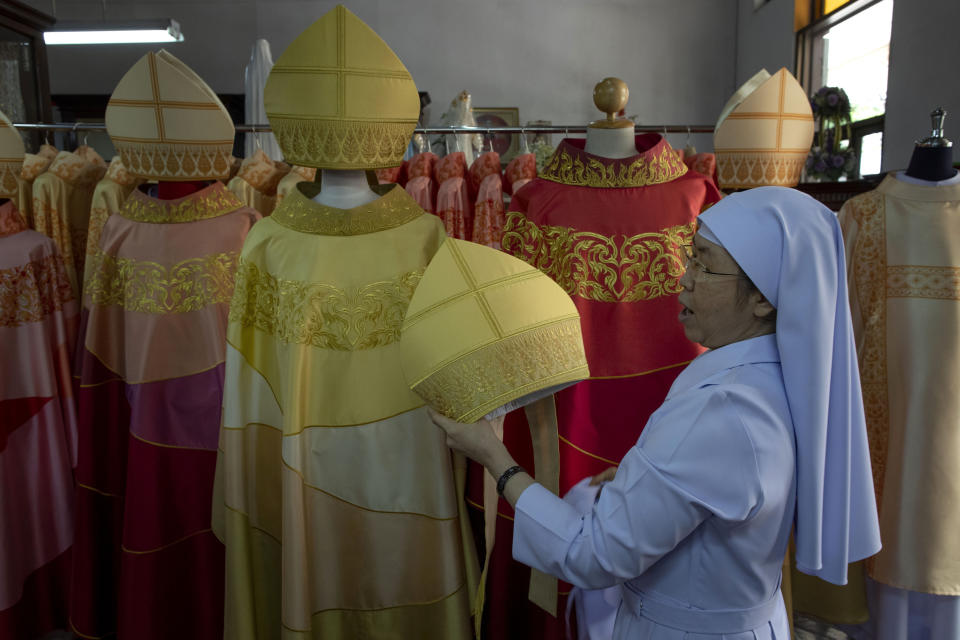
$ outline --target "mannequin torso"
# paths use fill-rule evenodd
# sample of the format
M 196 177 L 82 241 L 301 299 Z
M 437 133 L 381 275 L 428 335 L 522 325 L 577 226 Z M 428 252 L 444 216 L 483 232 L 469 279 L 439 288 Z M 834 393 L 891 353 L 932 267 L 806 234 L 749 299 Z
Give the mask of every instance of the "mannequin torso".
M 935 147 L 931 146 L 923 146 L 918 144 L 914 149 L 906 174 L 907 176 L 930 182 L 935 182 L 947 180 L 955 175 L 956 171 L 952 166 L 953 148 L 948 146 Z
M 619 159 L 633 156 L 638 153 L 635 143 L 635 128 L 631 126 L 616 128 L 599 128 L 590 126 L 587 131 L 585 151 L 593 155 L 613 159 Z
M 348 209 L 371 203 L 381 197 L 372 190 L 367 178 L 366 172 L 362 170 L 338 170 L 322 169 L 320 177 L 322 191 L 312 198 L 314 202 L 339 209 Z

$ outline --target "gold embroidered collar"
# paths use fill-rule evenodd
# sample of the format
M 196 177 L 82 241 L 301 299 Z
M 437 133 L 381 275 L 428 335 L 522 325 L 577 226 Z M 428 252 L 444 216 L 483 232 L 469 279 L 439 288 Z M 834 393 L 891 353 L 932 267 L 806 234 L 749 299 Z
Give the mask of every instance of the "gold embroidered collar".
M 658 134 L 642 134 L 635 137 L 637 149 L 647 149 L 635 156 L 619 159 L 611 159 L 589 154 L 584 150 L 585 139 L 564 139 L 539 177 L 565 185 L 604 188 L 640 187 L 666 183 L 683 176 L 689 170 L 666 140 Z
M 349 209 L 340 209 L 314 202 L 311 198 L 319 194 L 319 184 L 314 182 L 301 182 L 294 187 L 273 213 L 271 218 L 282 225 L 301 232 L 323 235 L 358 235 L 393 229 L 426 214 L 401 186 L 393 184 L 378 185 L 372 188 L 382 197 L 368 204 Z
M 27 227 L 19 211 L 11 199 L 0 205 L 0 237 L 4 237 L 13 235 L 27 229 Z
M 201 190 L 178 199 L 164 200 L 148 196 L 138 189 L 134 189 L 123 204 L 119 212 L 121 216 L 137 222 L 160 223 L 182 223 L 218 217 L 243 207 L 243 203 L 219 181 L 217 181 Z

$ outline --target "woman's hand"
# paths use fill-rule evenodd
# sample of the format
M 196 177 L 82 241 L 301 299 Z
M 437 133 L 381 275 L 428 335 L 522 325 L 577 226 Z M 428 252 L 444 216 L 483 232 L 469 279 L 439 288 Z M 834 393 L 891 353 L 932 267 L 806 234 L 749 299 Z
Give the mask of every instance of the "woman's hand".
M 490 463 L 500 449 L 505 450 L 504 446 L 494 431 L 493 426 L 488 420 L 484 419 L 472 424 L 459 423 L 430 408 L 428 410 L 431 418 L 446 434 L 446 442 L 449 447 L 486 466 Z
M 606 482 L 612 481 L 618 468 L 611 466 L 599 474 L 592 477 L 589 486 L 594 486 Z
M 429 416 L 446 434 L 446 442 L 449 447 L 464 454 L 484 466 L 494 479 L 499 479 L 503 472 L 517 464 L 494 430 L 494 425 L 484 418 L 473 424 L 464 424 L 456 422 L 429 408 Z M 520 494 L 535 481 L 525 472 L 514 475 L 507 483 L 503 495 L 511 506 L 515 506 Z M 502 428 L 503 416 L 498 421 L 498 428 Z

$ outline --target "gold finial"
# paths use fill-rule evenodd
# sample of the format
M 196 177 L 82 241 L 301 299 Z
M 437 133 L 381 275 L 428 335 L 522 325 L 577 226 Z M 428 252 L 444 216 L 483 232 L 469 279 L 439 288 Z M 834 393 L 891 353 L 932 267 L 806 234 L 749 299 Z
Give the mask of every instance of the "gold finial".
M 629 88 L 624 80 L 614 77 L 607 77 L 595 86 L 593 95 L 594 103 L 598 109 L 607 114 L 605 119 L 592 122 L 589 126 L 595 128 L 623 128 L 633 126 L 633 122 L 626 118 L 618 119 L 617 114 L 626 107 L 629 96 Z

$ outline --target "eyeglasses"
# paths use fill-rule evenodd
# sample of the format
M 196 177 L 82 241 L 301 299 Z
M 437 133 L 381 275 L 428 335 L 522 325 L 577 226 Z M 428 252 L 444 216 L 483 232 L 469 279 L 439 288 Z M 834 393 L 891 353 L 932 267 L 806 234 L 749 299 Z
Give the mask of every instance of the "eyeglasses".
M 686 258 L 685 265 L 685 269 L 689 270 L 691 266 L 700 274 L 716 276 L 747 277 L 744 273 L 724 273 L 712 271 L 703 264 L 696 256 L 696 247 L 692 244 L 685 244 L 680 246 L 683 250 Z

